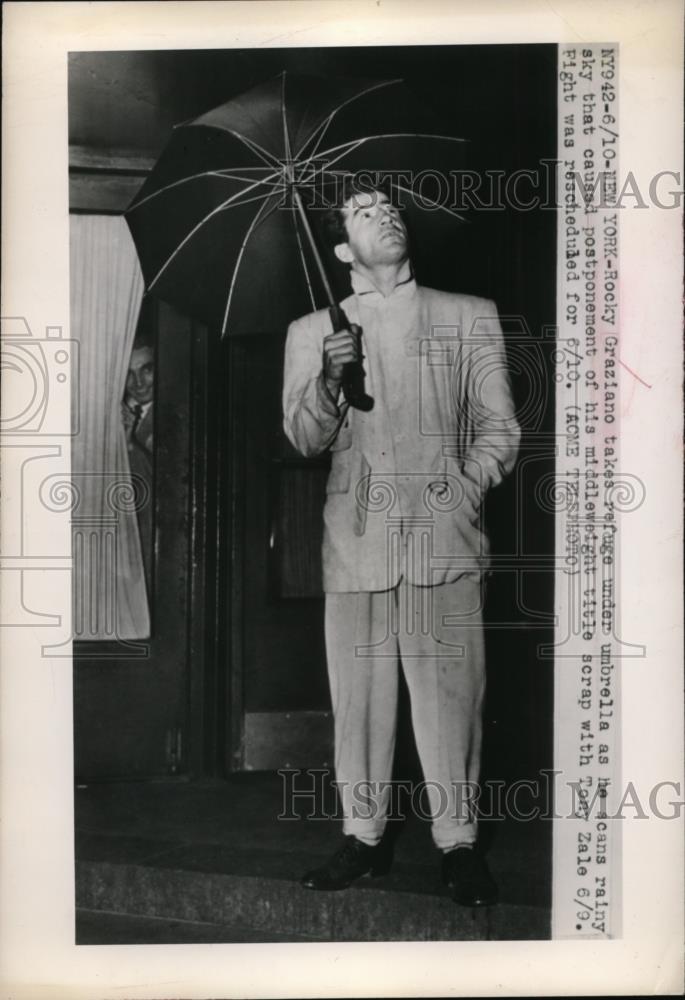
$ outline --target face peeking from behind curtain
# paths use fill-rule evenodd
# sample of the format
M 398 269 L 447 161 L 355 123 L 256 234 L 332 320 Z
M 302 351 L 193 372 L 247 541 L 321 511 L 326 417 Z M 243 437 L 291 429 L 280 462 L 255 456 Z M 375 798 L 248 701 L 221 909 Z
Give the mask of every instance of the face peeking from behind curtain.
M 143 405 L 152 401 L 154 392 L 154 355 L 152 349 L 146 345 L 133 349 L 126 378 L 126 394 L 131 400 Z

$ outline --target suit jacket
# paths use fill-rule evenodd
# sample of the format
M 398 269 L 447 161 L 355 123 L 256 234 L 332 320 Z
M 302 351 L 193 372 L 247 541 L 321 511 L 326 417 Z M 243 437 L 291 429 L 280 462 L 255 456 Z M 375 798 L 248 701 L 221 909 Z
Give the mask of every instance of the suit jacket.
M 323 572 L 326 592 L 377 591 L 394 587 L 402 577 L 414 585 L 427 586 L 450 582 L 465 574 L 480 574 L 488 564 L 489 545 L 481 527 L 480 508 L 484 494 L 513 469 L 521 433 L 515 418 L 497 309 L 491 301 L 419 287 L 407 273 L 387 298 L 352 271 L 354 294 L 341 303 L 350 321 L 362 326 L 367 391 L 375 400 L 375 407 L 365 414 L 330 396 L 322 375 L 323 339 L 332 329 L 327 309 L 310 314 L 290 324 L 286 343 L 283 396 L 284 428 L 291 442 L 305 456 L 329 450 L 332 456 L 324 513 Z
M 141 419 L 136 431 L 135 438 L 138 445 L 146 451 L 151 459 L 153 452 L 154 422 L 154 404 L 151 404 Z

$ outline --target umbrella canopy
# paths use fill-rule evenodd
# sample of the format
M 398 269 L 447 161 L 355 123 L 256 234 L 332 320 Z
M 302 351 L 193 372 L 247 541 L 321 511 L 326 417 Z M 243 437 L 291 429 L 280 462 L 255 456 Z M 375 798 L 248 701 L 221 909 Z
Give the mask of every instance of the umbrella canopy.
M 409 216 L 410 233 L 413 215 L 425 216 L 431 230 L 462 217 L 414 181 L 418 174 L 437 163 L 454 162 L 455 145 L 464 140 L 425 129 L 430 117 L 400 80 L 338 79 L 283 73 L 195 119 L 176 127 L 166 148 L 125 215 L 138 251 L 147 290 L 227 335 L 280 331 L 296 316 L 331 303 L 333 293 L 309 224 L 329 202 L 343 175 L 361 170 L 390 176 Z

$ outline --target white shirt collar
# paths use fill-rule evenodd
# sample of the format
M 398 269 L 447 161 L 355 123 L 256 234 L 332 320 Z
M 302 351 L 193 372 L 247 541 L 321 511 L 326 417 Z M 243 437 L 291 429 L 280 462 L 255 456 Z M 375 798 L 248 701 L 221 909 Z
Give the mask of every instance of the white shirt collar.
M 146 403 L 139 404 L 136 400 L 129 396 L 125 398 L 125 405 L 133 412 L 135 412 L 137 406 L 141 406 L 141 418 L 145 416 L 153 404 L 153 401 Z
M 353 291 L 356 295 L 365 297 L 365 303 L 380 302 L 391 298 L 409 296 L 416 290 L 416 284 L 409 259 L 403 263 L 398 275 L 397 282 L 390 296 L 386 296 L 375 286 L 371 280 L 352 268 L 350 270 L 350 277 Z

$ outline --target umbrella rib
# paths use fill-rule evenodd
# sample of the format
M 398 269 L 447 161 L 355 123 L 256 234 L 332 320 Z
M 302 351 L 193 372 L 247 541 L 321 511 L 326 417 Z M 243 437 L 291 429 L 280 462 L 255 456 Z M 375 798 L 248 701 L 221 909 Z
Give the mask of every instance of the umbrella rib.
M 236 201 L 230 204 L 225 204 L 221 210 L 230 210 L 234 208 L 243 207 L 256 201 L 260 201 L 265 202 L 269 199 L 280 193 L 286 193 L 286 188 L 284 184 L 279 187 L 275 187 L 270 191 L 266 193 L 261 193 L 251 198 L 246 198 L 240 201 Z
M 225 333 L 234 290 L 238 274 L 248 241 L 259 224 L 263 223 L 270 214 L 278 208 L 278 203 L 273 206 L 260 219 L 260 214 L 266 203 L 266 201 L 256 213 L 250 225 L 241 245 L 236 261 L 226 303 L 221 332 L 222 338 Z
M 244 167 L 223 168 L 214 172 L 221 176 L 235 176 L 241 179 L 247 180 L 252 179 L 247 177 L 241 178 L 241 173 L 247 173 L 264 172 L 269 171 L 273 173 L 274 168 L 271 166 L 265 167 L 267 166 L 252 167 L 242 166 Z
M 281 113 L 284 142 L 284 148 L 286 156 L 286 160 L 290 163 L 292 158 L 291 153 L 290 139 L 288 130 L 286 113 L 285 90 L 286 74 L 284 71 L 281 78 Z
M 445 141 L 462 143 L 468 141 L 462 138 L 437 134 L 419 133 L 387 133 L 361 137 L 323 151 L 315 156 L 306 158 L 301 162 L 310 164 L 312 160 L 328 156 L 333 153 L 340 153 L 333 161 L 326 160 L 326 165 L 336 162 L 365 143 L 380 139 L 406 138 L 419 139 L 433 139 Z
M 254 181 L 249 178 L 243 178 L 239 177 L 235 178 L 228 176 L 227 171 L 207 171 L 196 174 L 187 176 L 162 187 L 143 198 L 129 209 L 127 212 L 132 212 L 147 202 L 176 187 L 191 181 L 214 176 L 223 179 L 237 179 L 242 180 L 255 186 L 261 184 L 270 183 L 270 179 L 277 175 L 272 172 L 269 178 Z M 265 171 L 272 168 L 263 167 L 246 169 L 257 169 Z
M 269 166 L 274 167 L 280 166 L 278 159 L 270 154 L 267 150 L 259 144 L 238 132 L 228 128 L 226 131 L 242 142 L 261 159 Z
M 245 190 L 250 190 L 257 186 L 266 186 L 270 190 L 262 196 L 266 197 L 286 188 L 285 181 L 281 175 L 275 181 L 268 178 L 261 180 L 254 181 L 248 177 L 242 177 L 236 174 L 232 179 L 240 181 L 249 186 Z M 273 177 L 273 172 L 270 176 Z
M 285 189 L 285 180 L 281 171 L 277 174 L 273 171 L 264 178 L 258 179 L 242 176 L 238 173 L 228 175 L 228 171 L 220 171 L 219 176 L 225 176 L 229 179 L 241 182 L 249 186 L 245 190 L 251 190 L 255 187 L 268 187 L 269 191 L 263 196 L 266 197 L 279 191 Z M 258 168 L 261 170 L 267 170 L 267 168 Z
M 349 153 L 354 151 L 370 138 L 381 138 L 381 136 L 376 137 L 367 137 L 356 140 L 328 150 L 321 154 L 317 154 L 316 160 L 328 154 L 342 149 L 334 159 L 325 159 L 323 165 L 323 169 L 329 169 L 330 165 L 336 163 Z
M 312 151 L 308 156 L 310 159 L 316 156 L 317 151 L 337 111 L 334 111 L 323 121 L 305 141 L 302 145 L 297 154 L 298 160 L 302 155 L 307 146 L 314 138 L 319 133 L 313 146 Z
M 277 157 L 271 155 L 271 153 L 257 142 L 238 132 L 231 128 L 227 128 L 226 132 L 242 142 L 254 153 L 270 167 L 280 167 L 280 162 Z
M 307 145 L 312 141 L 317 132 L 320 132 L 315 145 L 314 149 L 316 149 L 323 139 L 325 133 L 336 114 L 344 107 L 367 94 L 384 87 L 402 83 L 403 79 L 397 79 L 377 82 L 342 102 L 329 115 L 314 131 L 304 142 L 298 151 L 296 158 L 299 159 Z
M 278 159 L 270 153 L 262 146 L 254 140 L 233 129 L 224 127 L 220 125 L 211 125 L 204 123 L 195 123 L 191 122 L 183 127 L 192 128 L 211 128 L 231 135 L 245 145 L 269 166 L 274 167 L 279 165 Z
M 453 216 L 461 222 L 466 221 L 463 216 L 444 205 L 423 195 L 418 194 L 411 189 L 397 183 L 393 182 L 398 190 L 403 191 L 415 199 L 431 205 L 434 208 L 438 208 Z
M 185 245 L 206 223 L 211 218 L 230 205 L 241 194 L 247 193 L 251 188 L 232 196 L 215 208 L 202 218 L 187 234 L 167 259 L 148 286 L 148 291 L 152 289 L 166 269 Z M 258 185 L 253 183 L 252 188 Z M 264 199 L 270 196 L 265 194 Z

